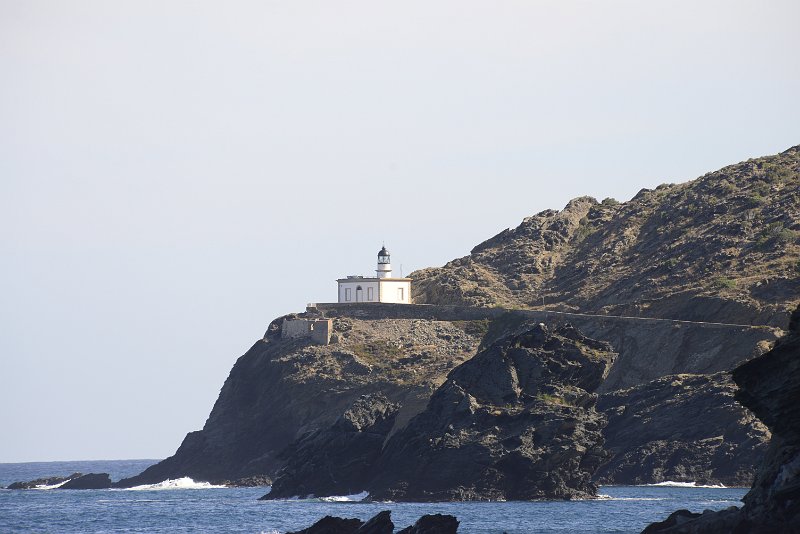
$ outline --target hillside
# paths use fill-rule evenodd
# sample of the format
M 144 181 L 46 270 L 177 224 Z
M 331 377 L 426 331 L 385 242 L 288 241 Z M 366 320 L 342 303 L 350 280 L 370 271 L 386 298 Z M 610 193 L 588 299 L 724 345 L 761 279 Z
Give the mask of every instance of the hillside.
M 555 309 L 588 313 L 641 316 L 786 327 L 790 311 L 800 299 L 800 145 L 779 154 L 734 164 L 686 183 L 661 185 L 654 190 L 643 189 L 627 203 L 583 197 L 572 200 L 562 211 L 548 210 L 525 219 L 517 228 L 505 230 L 472 249 L 470 255 L 452 261 L 439 268 L 423 269 L 412 273 L 415 303 Z

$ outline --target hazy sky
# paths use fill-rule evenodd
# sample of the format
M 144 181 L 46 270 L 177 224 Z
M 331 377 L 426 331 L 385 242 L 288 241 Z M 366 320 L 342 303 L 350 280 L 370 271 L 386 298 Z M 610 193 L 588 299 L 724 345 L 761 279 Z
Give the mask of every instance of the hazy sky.
M 796 0 L 739 2 L 409 1 L 222 1 L 0 1 L 0 462 L 69 459 L 157 458 L 173 454 L 186 432 L 201 428 L 235 359 L 262 335 L 271 319 L 314 302 L 335 301 L 337 276 L 370 272 L 384 240 L 404 274 L 467 254 L 473 246 L 527 216 L 582 195 L 629 200 L 640 188 L 688 180 L 730 163 L 780 151 L 800 142 L 800 4 Z

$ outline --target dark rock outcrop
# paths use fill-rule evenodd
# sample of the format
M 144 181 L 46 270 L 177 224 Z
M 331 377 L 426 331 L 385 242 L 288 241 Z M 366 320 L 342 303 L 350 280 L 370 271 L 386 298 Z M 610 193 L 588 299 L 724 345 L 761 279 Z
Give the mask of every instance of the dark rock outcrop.
M 606 447 L 614 456 L 595 476 L 598 484 L 629 485 L 657 483 L 666 481 L 693 482 L 731 486 L 749 486 L 763 457 L 770 435 L 766 427 L 750 412 L 733 399 L 737 388 L 727 372 L 710 375 L 676 375 L 660 378 L 647 384 L 601 395 L 596 408 L 608 417 L 608 423 L 603 432 Z
M 326 516 L 307 528 L 299 531 L 290 532 L 286 534 L 393 534 L 394 528 L 390 511 L 382 511 L 366 522 L 356 519 L 346 519 L 330 516 Z M 438 514 L 422 516 L 415 524 L 399 531 L 398 534 L 456 534 L 459 522 L 454 516 Z
M 260 476 L 253 476 L 245 477 L 233 480 L 224 480 L 219 482 L 219 484 L 231 487 L 264 487 L 272 485 L 272 478 L 267 476 L 262 475 Z
M 458 528 L 459 522 L 456 517 L 449 515 L 437 514 L 423 516 L 414 524 L 399 531 L 398 534 L 455 534 Z
M 392 534 L 394 530 L 394 525 L 391 519 L 390 511 L 382 511 L 377 514 L 366 522 L 356 531 L 356 534 Z
M 354 534 L 364 524 L 361 520 L 354 518 L 348 519 L 331 516 L 326 516 L 321 519 L 309 527 L 303 530 L 287 532 L 287 534 Z
M 385 440 L 392 428 L 399 410 L 399 404 L 390 402 L 383 394 L 361 396 L 330 428 L 312 432 L 288 447 L 283 456 L 287 458 L 287 464 L 279 473 L 270 492 L 262 499 L 270 499 L 312 495 L 319 496 L 356 494 L 364 490 L 374 472 L 374 465 L 380 455 Z
M 108 473 L 90 473 L 70 480 L 57 488 L 58 489 L 106 489 L 112 487 L 112 482 Z
M 592 392 L 601 382 L 614 356 L 607 344 L 588 339 L 571 326 L 562 326 L 552 331 L 542 324 L 524 326 L 494 342 L 473 358 L 452 371 L 445 384 L 434 393 L 426 409 L 390 439 L 376 467 L 376 477 L 369 487 L 370 497 L 377 500 L 419 501 L 564 499 L 590 497 L 596 495 L 596 488 L 589 479 L 604 458 L 601 429 L 606 420 L 593 408 L 597 397 Z
M 800 401 L 800 306 L 790 320 L 790 332 L 771 351 L 740 366 L 733 373 L 733 379 L 741 388 L 735 398 L 752 410 L 772 431 L 772 438 L 751 490 L 744 496 L 744 506 L 740 509 L 733 508 L 719 512 L 708 512 L 692 519 L 685 515 L 679 524 L 675 514 L 660 524 L 651 525 L 646 532 L 683 533 L 749 533 L 800 532 Z M 676 520 L 670 525 L 670 519 Z
M 56 476 L 41 478 L 29 481 L 21 481 L 10 484 L 6 489 L 14 490 L 27 489 L 34 489 L 40 486 L 51 486 L 65 482 L 82 476 L 82 473 L 76 473 L 63 477 Z

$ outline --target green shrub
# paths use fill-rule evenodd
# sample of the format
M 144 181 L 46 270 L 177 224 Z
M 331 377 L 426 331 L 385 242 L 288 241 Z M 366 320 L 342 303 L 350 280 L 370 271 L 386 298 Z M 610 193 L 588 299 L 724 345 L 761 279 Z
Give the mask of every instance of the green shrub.
M 715 287 L 719 289 L 732 289 L 736 287 L 736 281 L 728 278 L 720 276 L 720 277 L 715 278 L 714 283 Z

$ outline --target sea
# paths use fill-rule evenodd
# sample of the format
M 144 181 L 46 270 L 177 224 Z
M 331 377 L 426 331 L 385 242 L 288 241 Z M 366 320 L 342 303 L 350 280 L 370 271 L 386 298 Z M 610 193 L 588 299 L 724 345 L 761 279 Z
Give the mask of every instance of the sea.
M 183 478 L 130 489 L 82 490 L 39 489 L 33 490 L 0 490 L 0 533 L 30 532 L 91 533 L 227 532 L 261 534 L 279 534 L 307 527 L 326 515 L 367 519 L 384 510 L 390 510 L 396 530 L 406 527 L 425 514 L 441 513 L 455 515 L 460 522 L 458 533 L 638 533 L 649 523 L 662 520 L 675 510 L 684 509 L 699 512 L 737 506 L 747 490 L 743 488 L 699 487 L 692 484 L 669 483 L 653 486 L 602 486 L 599 499 L 576 501 L 518 502 L 384 503 L 359 502 L 366 494 L 318 499 L 258 501 L 270 488 L 226 488 Z M 50 476 L 65 476 L 75 472 L 108 472 L 114 481 L 137 474 L 158 460 L 0 463 L 0 486 Z

